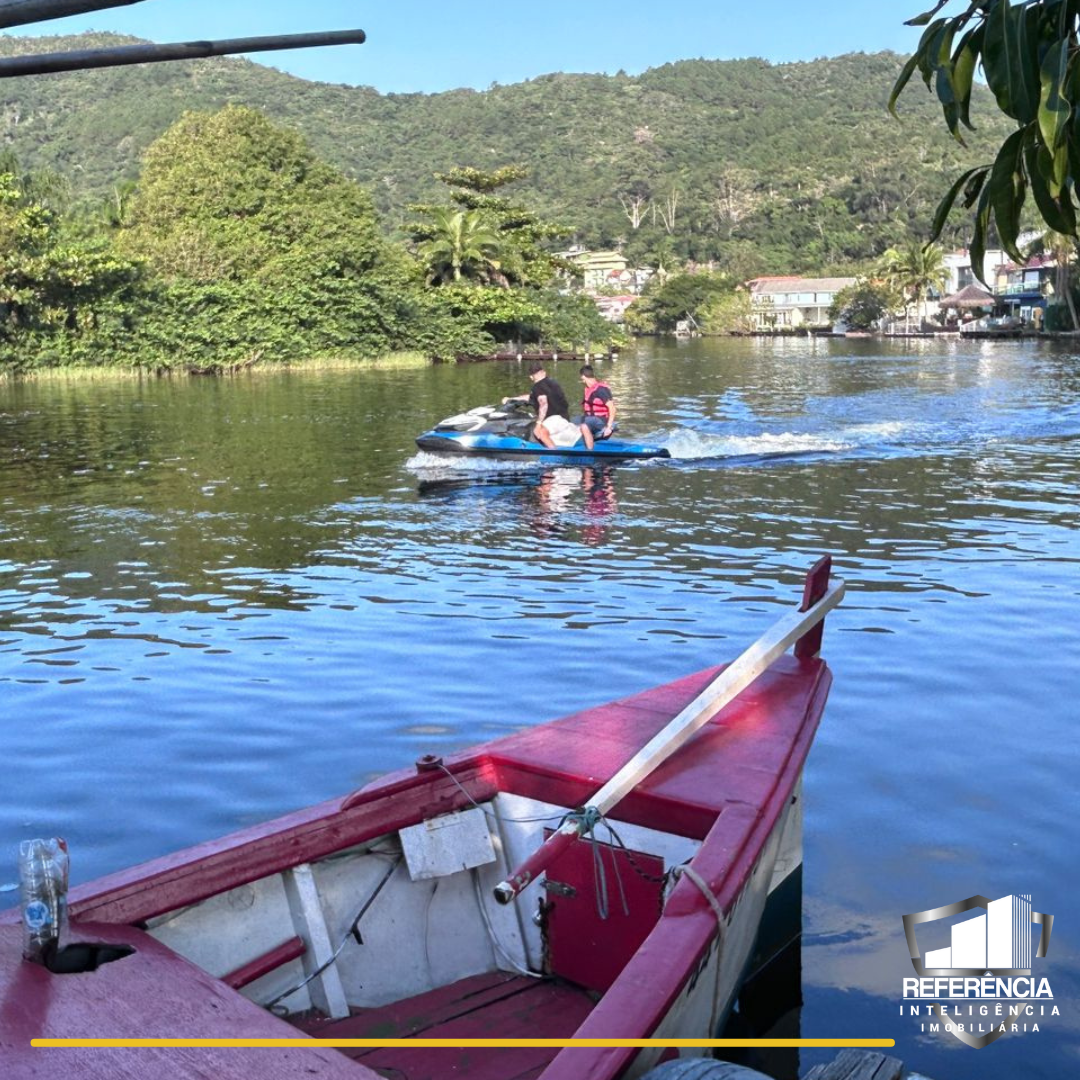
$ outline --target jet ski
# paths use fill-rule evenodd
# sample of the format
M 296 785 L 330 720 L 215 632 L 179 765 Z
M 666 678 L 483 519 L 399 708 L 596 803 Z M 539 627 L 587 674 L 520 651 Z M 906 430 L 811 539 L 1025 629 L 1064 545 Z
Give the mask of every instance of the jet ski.
M 530 457 L 565 460 L 595 460 L 667 458 L 671 455 L 667 449 L 659 446 L 625 441 L 613 438 L 595 441 L 593 449 L 587 449 L 579 434 L 571 444 L 547 448 L 532 436 L 535 420 L 525 402 L 513 401 L 499 407 L 481 406 L 440 421 L 435 427 L 415 438 L 420 450 L 449 455 L 465 455 L 507 458 L 521 458 Z

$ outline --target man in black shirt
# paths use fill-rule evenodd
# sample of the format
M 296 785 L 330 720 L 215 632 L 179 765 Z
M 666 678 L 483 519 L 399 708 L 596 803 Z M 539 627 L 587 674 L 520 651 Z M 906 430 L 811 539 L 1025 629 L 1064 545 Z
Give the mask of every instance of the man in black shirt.
M 534 430 L 535 437 L 547 448 L 554 449 L 556 444 L 552 436 L 560 438 L 560 445 L 573 445 L 577 440 L 577 431 L 569 420 L 569 405 L 565 394 L 558 382 L 548 377 L 543 364 L 532 363 L 527 371 L 533 384 L 529 393 L 502 399 L 503 405 L 512 400 L 527 401 L 537 410 L 537 420 Z M 571 431 L 575 437 L 570 438 Z

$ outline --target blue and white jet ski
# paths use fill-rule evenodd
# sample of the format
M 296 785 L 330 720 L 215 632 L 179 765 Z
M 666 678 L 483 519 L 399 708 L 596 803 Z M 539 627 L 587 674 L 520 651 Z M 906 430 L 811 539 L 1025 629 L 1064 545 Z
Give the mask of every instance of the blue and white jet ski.
M 564 460 L 599 460 L 667 458 L 671 455 L 665 447 L 624 441 L 613 438 L 597 440 L 590 451 L 580 437 L 570 444 L 547 448 L 533 437 L 534 418 L 524 402 L 512 401 L 501 407 L 482 406 L 443 420 L 432 429 L 416 437 L 417 446 L 424 451 L 457 456 L 466 455 L 505 458 L 522 458 L 529 457 Z

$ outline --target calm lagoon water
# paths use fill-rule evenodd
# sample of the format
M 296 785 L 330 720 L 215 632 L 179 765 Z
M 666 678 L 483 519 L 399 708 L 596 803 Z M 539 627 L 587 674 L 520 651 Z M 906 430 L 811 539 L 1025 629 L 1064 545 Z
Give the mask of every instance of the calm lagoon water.
M 35 835 L 66 835 L 77 881 L 342 793 L 385 771 L 661 682 L 737 654 L 796 598 L 803 569 L 829 551 L 850 589 L 824 634 L 836 684 L 807 769 L 801 1033 L 807 1037 L 896 1037 L 898 1057 L 938 1080 L 1039 1080 L 1080 1074 L 1080 871 L 1077 867 L 1080 757 L 1080 355 L 1050 343 L 799 341 L 649 343 L 602 370 L 619 396 L 624 432 L 668 445 L 674 460 L 600 469 L 464 464 L 450 470 L 414 448 L 413 437 L 438 418 L 528 387 L 517 364 L 251 375 L 238 378 L 0 384 L 0 713 L 4 768 L 0 809 L 0 890 L 14 882 L 16 841 Z M 1057 916 L 1049 956 L 1035 965 L 1051 982 L 1060 1015 L 977 1052 L 901 1013 L 900 979 L 912 976 L 900 916 L 973 896 L 1030 892 L 1034 909 Z M 576 365 L 557 364 L 555 376 L 576 389 Z M 803 1068 L 827 1055 L 804 1052 Z

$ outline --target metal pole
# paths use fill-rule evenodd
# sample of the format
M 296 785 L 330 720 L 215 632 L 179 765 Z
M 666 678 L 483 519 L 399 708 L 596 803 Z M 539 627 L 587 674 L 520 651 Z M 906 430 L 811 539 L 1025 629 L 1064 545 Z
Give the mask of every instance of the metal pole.
M 0 78 L 186 59 L 193 59 L 232 54 L 349 44 L 361 44 L 367 39 L 363 30 L 345 30 L 302 34 L 163 44 L 142 44 L 107 48 L 0 58 Z
M 0 28 L 5 28 L 39 22 L 142 2 L 142 0 L 0 0 Z

